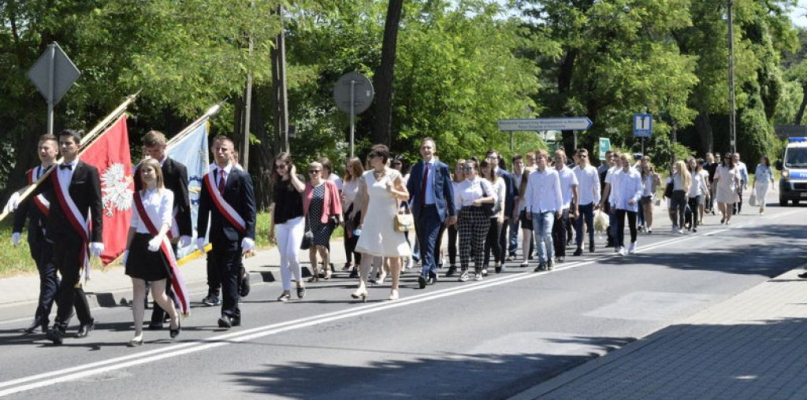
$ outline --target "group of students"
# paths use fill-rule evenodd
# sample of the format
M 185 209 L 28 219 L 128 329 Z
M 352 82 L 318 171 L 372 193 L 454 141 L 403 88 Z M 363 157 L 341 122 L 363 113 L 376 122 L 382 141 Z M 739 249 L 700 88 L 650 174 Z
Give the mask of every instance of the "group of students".
M 490 269 L 500 274 L 517 255 L 519 230 L 522 235 L 522 267 L 527 267 L 535 247 L 538 261 L 535 271 L 552 270 L 557 262 L 564 262 L 568 245 L 574 246 L 573 256 L 582 256 L 587 237 L 589 252 L 595 252 L 595 211 L 600 210 L 610 217 L 607 245 L 623 256 L 637 252 L 637 231 L 652 233 L 654 200 L 661 181 L 648 157 L 635 164 L 631 156 L 608 151 L 604 165 L 594 168 L 586 149 L 576 149 L 571 166 L 563 149 L 551 155 L 543 150 L 512 156 L 512 171 L 507 171 L 500 153 L 492 149 L 480 160 L 474 157 L 458 160 L 452 170 L 438 159 L 435 141 L 425 137 L 420 146 L 421 159 L 404 175 L 400 158 L 393 158 L 386 145 L 374 145 L 365 159 L 351 158 L 346 162 L 344 180 L 335 175 L 328 159 L 308 163 L 305 177 L 299 174 L 289 153 L 281 153 L 273 160 L 270 241 L 278 246 L 282 289 L 278 302 L 291 301 L 293 283 L 298 300 L 307 295 L 298 254 L 308 249 L 313 273 L 308 282 L 331 278 L 330 238 L 336 226 L 344 226 L 345 268 L 360 281 L 351 298 L 367 301 L 369 284 L 391 277 L 390 301 L 400 298 L 400 275 L 405 262 L 418 258 L 422 266 L 417 281 L 421 290 L 440 280 L 442 238 L 447 229 L 449 267 L 444 275 L 461 281 L 482 280 Z M 77 337 L 86 337 L 95 325 L 78 277 L 90 253 L 96 257 L 103 251 L 100 185 L 97 168 L 77 160 L 80 133 L 68 129 L 57 136 L 43 135 L 39 142 L 40 166 L 28 171 L 30 184 L 54 165 L 58 151 L 65 160 L 30 200 L 11 199 L 9 209 L 16 209 L 13 240 L 17 246 L 27 216 L 30 250 L 40 272 L 41 286 L 39 304 L 28 334 L 41 327 L 51 341 L 61 345 L 74 307 L 81 323 Z M 165 317 L 171 339 L 181 333 L 181 316 L 189 314 L 189 303 L 176 264 L 175 251 L 191 244 L 193 234 L 186 167 L 167 156 L 165 135 L 153 130 L 143 137 L 146 159 L 136 167 L 133 215 L 124 255 L 125 273 L 132 278 L 134 297 L 132 305 L 135 330 L 130 346 L 141 346 L 145 297 L 149 285 L 156 304 L 150 329 L 161 329 Z M 242 324 L 238 300 L 249 292 L 241 257 L 255 247 L 255 201 L 251 177 L 238 165 L 232 140 L 218 135 L 210 146 L 215 160 L 204 177 L 200 195 L 196 246 L 204 252 L 207 229 L 212 249 L 208 254 L 209 281 L 221 286 L 223 303 L 213 283 L 204 304 L 222 306 L 218 326 L 228 328 Z M 726 224 L 748 176 L 738 164 L 739 155 L 727 156 L 719 166 L 709 153 L 705 162 L 694 160 L 675 162 L 665 187 L 674 231 L 682 233 L 685 225 L 695 231 L 703 215 L 716 201 Z M 755 189 L 764 213 L 764 196 L 774 178 L 766 157 L 756 171 Z M 395 226 L 401 213 L 412 213 L 414 235 Z M 56 297 L 58 310 L 53 326 L 49 326 L 50 309 Z M 627 222 L 631 242 L 626 243 L 624 233 Z

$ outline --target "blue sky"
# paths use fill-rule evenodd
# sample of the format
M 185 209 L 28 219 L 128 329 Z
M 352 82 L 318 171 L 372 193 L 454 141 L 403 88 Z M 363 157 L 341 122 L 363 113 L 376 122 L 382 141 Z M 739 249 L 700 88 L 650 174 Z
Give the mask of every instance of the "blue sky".
M 807 28 L 807 16 L 804 15 L 807 14 L 807 0 L 798 0 L 798 5 L 791 13 L 791 18 L 796 26 L 800 27 Z

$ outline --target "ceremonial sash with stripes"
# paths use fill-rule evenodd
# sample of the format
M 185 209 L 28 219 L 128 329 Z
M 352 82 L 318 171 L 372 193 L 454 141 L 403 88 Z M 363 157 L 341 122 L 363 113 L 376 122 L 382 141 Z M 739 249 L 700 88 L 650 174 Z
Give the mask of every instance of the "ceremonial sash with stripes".
M 246 226 L 243 219 L 225 200 L 215 184 L 214 179 L 211 173 L 205 175 L 204 182 L 216 207 L 219 211 L 230 223 L 237 230 L 243 235 L 246 235 Z
M 168 238 L 172 240 L 180 236 L 178 225 L 177 216 L 179 211 L 179 207 L 175 206 L 173 210 L 172 218 L 172 224 L 170 229 L 167 233 Z M 139 163 L 138 166 L 135 170 L 134 177 L 138 179 L 140 172 L 139 167 Z
M 66 217 L 77 233 L 82 241 L 81 249 L 79 255 L 79 260 L 80 264 L 85 270 L 85 280 L 89 280 L 90 271 L 88 247 L 89 243 L 89 223 L 82 215 L 74 202 L 68 193 L 63 192 L 58 175 L 58 171 L 54 171 L 51 175 L 56 196 Z
M 50 203 L 41 193 L 33 198 L 34 203 L 42 213 L 43 215 L 48 216 L 49 214 Z M 30 169 L 27 175 L 28 186 L 35 182 L 34 175 L 34 170 L 38 169 L 42 170 L 42 166 Z
M 190 316 L 190 308 L 187 289 L 179 271 L 179 267 L 168 237 L 163 238 L 160 246 L 160 250 L 166 258 L 169 264 L 170 270 L 168 271 L 172 278 L 171 283 L 174 292 L 174 296 L 180 306 L 182 314 L 186 316 Z M 136 208 L 141 220 L 144 224 L 151 235 L 157 236 L 159 231 L 144 207 L 140 191 L 135 191 L 133 198 Z

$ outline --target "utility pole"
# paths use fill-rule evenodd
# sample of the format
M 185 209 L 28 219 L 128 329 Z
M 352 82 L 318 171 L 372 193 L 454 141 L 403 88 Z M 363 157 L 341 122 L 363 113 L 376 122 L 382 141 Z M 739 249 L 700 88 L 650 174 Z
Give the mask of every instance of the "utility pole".
M 247 77 L 245 99 L 245 107 L 243 127 L 244 140 L 241 161 L 243 168 L 248 171 L 249 165 L 248 161 L 249 157 L 249 150 L 250 140 L 249 136 L 251 121 L 252 90 L 253 78 L 252 71 L 249 71 Z M 254 39 L 252 33 L 250 33 L 249 42 L 249 56 L 251 60 L 253 54 L 254 44 Z M 251 6 L 254 10 L 255 7 L 255 1 L 252 0 Z
M 728 38 L 729 60 L 729 81 L 730 103 L 730 119 L 729 123 L 730 133 L 730 147 L 732 153 L 736 153 L 736 118 L 735 89 L 734 66 L 733 24 L 733 0 L 727 0 L 728 8 Z
M 272 50 L 273 76 L 274 118 L 276 153 L 281 152 L 277 149 L 280 145 L 279 140 L 282 140 L 282 151 L 290 152 L 289 137 L 288 108 L 286 76 L 285 33 L 283 17 L 284 10 L 282 5 L 278 5 L 277 12 L 281 29 L 276 39 L 276 47 Z

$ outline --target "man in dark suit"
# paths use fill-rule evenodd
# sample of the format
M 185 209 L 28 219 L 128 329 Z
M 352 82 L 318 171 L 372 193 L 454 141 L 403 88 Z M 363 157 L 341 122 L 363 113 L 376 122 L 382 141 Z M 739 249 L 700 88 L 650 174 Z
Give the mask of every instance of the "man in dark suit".
M 435 159 L 436 147 L 434 140 L 430 138 L 424 138 L 421 143 L 420 151 L 423 159 L 412 167 L 407 185 L 410 196 L 411 209 L 415 220 L 415 225 L 422 261 L 422 270 L 418 280 L 420 289 L 425 288 L 427 284 L 434 284 L 438 279 L 438 272 L 436 263 L 438 236 L 445 221 L 449 225 L 456 222 L 453 187 L 448 167 Z
M 221 317 L 218 321 L 219 327 L 226 328 L 240 325 L 241 319 L 240 310 L 238 306 L 239 292 L 240 261 L 242 254 L 254 249 L 255 225 L 256 212 L 252 181 L 250 175 L 246 172 L 234 167 L 232 163 L 233 142 L 225 136 L 219 136 L 214 139 L 212 148 L 216 164 L 205 177 L 201 192 L 197 230 L 197 247 L 204 252 L 204 239 L 210 219 L 210 241 L 212 245 L 211 254 L 218 269 L 222 287 L 223 300 Z
M 166 139 L 164 134 L 158 131 L 153 130 L 146 133 L 143 139 L 144 154 L 160 162 L 165 188 L 172 191 L 174 195 L 174 219 L 170 235 L 175 254 L 178 247 L 186 247 L 191 245 L 192 233 L 191 210 L 188 189 L 188 178 L 186 166 L 170 158 L 166 153 Z M 162 329 L 165 316 L 165 312 L 155 301 L 149 328 L 153 330 Z M 166 286 L 166 293 L 171 299 L 173 295 L 169 276 Z M 135 189 L 140 191 L 142 185 L 140 179 L 135 179 Z
M 80 324 L 77 337 L 85 338 L 94 327 L 94 320 L 91 316 L 89 306 L 80 283 L 80 274 L 89 255 L 87 251 L 94 257 L 99 257 L 104 249 L 102 238 L 103 221 L 102 216 L 103 209 L 99 174 L 96 168 L 79 160 L 78 153 L 82 134 L 74 130 L 64 130 L 58 135 L 60 152 L 63 157 L 63 162 L 37 193 L 44 193 L 51 205 L 46 224 L 46 238 L 53 246 L 53 261 L 62 278 L 57 295 L 57 314 L 53 327 L 48 331 L 47 338 L 55 344 L 61 344 L 75 305 Z M 89 227 L 83 224 L 89 220 Z
M 38 269 L 40 280 L 40 290 L 38 304 L 32 324 L 25 329 L 25 333 L 31 334 L 40 326 L 43 333 L 47 333 L 50 313 L 57 291 L 59 283 L 55 266 L 53 262 L 53 247 L 45 238 L 45 226 L 49 205 L 43 201 L 44 196 L 28 198 L 21 203 L 14 214 L 12 241 L 15 247 L 19 246 L 21 235 L 26 219 L 28 219 L 27 239 L 32 257 Z M 26 172 L 28 185 L 35 182 L 42 176 L 54 165 L 59 147 L 57 138 L 49 134 L 40 136 L 38 144 L 38 154 L 41 165 Z
M 491 165 L 495 166 L 494 173 L 505 181 L 504 221 L 500 234 L 499 241 L 502 254 L 494 258 L 496 259 L 501 258 L 502 262 L 496 270 L 497 274 L 504 269 L 504 259 L 507 252 L 507 230 L 510 225 L 510 218 L 519 218 L 513 213 L 518 211 L 515 206 L 519 194 L 514 177 L 502 166 L 503 162 L 499 154 L 496 150 L 489 150 L 486 154 L 486 158 Z

